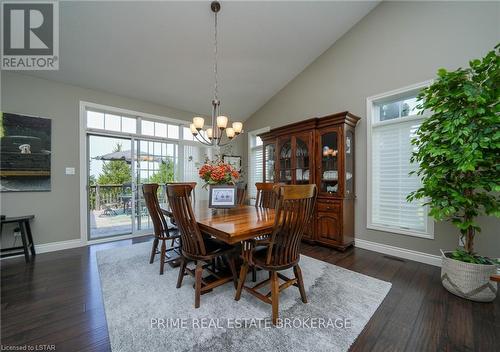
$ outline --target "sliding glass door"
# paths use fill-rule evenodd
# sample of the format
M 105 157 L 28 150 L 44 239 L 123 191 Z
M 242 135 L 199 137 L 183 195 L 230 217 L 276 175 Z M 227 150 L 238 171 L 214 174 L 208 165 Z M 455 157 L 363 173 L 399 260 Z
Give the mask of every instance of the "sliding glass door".
M 88 160 L 87 181 L 88 225 L 89 239 L 95 239 L 132 233 L 132 173 L 132 143 L 131 139 L 94 135 L 88 135 L 87 140 Z
M 178 145 L 174 143 L 163 142 L 147 140 L 135 140 L 136 159 L 135 174 L 136 194 L 137 196 L 135 218 L 135 232 L 141 233 L 150 230 L 153 226 L 146 207 L 142 191 L 142 184 L 147 183 L 156 183 L 160 185 L 158 192 L 158 197 L 160 204 L 166 203 L 166 196 L 165 183 L 172 182 L 176 179 L 176 174 L 178 163 Z
M 89 239 L 93 240 L 101 238 L 129 234 L 137 234 L 151 232 L 152 224 L 145 203 L 142 192 L 142 183 L 157 183 L 161 185 L 158 194 L 160 203 L 165 203 L 165 190 L 164 183 L 175 181 L 178 162 L 178 145 L 174 143 L 131 138 L 122 138 L 99 135 L 88 135 L 88 183 L 87 187 L 88 203 L 88 219 Z

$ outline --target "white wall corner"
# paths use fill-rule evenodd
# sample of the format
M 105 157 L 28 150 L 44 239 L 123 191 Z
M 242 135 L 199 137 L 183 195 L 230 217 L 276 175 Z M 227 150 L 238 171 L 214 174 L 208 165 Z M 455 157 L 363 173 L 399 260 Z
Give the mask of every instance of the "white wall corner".
M 440 267 L 441 265 L 441 257 L 439 256 L 398 247 L 387 245 L 365 240 L 357 238 L 355 240 L 355 247 L 373 251 L 397 257 L 427 264 Z

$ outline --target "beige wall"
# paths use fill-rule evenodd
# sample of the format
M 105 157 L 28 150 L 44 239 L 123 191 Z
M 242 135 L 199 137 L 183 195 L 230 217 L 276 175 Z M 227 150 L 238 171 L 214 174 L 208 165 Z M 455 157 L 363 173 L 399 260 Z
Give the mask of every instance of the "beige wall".
M 452 69 L 466 65 L 469 59 L 480 57 L 493 48 L 500 40 L 500 2 L 483 3 L 449 2 L 384 2 L 378 6 L 245 122 L 246 132 L 267 126 L 275 127 L 312 117 L 348 110 L 362 118 L 356 130 L 356 187 L 357 191 L 355 229 L 357 238 L 433 254 L 439 254 L 439 248 L 449 249 L 455 248 L 458 242 L 455 229 L 447 223 L 436 224 L 434 241 L 402 235 L 370 230 L 366 226 L 366 97 L 396 89 L 433 78 L 437 69 L 441 67 Z M 483 255 L 500 256 L 500 220 L 491 218 L 480 219 L 483 230 L 477 241 L 477 248 Z M 246 150 L 246 143 L 240 142 L 241 146 Z
M 52 188 L 51 192 L 29 192 L 1 193 L 1 213 L 10 216 L 24 214 L 35 214 L 36 218 L 33 223 L 32 227 L 35 243 L 40 244 L 76 239 L 80 239 L 80 216 L 79 149 L 86 146 L 79 146 L 79 104 L 81 100 L 178 119 L 190 120 L 194 114 L 154 104 L 101 92 L 90 90 L 15 73 L 3 71 L 1 78 L 1 94 L 2 102 L 1 111 L 46 117 L 52 118 L 52 155 L 51 176 Z M 65 167 L 76 167 L 76 175 L 69 176 L 65 175 Z

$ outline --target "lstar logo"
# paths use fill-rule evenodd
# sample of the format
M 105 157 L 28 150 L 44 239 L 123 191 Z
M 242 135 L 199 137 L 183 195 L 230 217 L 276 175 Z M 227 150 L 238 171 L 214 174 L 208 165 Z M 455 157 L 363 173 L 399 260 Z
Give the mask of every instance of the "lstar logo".
M 5 70 L 57 70 L 59 67 L 59 10 L 57 1 L 40 1 L 36 2 L 18 1 L 6 1 L 2 3 L 2 46 L 1 68 Z

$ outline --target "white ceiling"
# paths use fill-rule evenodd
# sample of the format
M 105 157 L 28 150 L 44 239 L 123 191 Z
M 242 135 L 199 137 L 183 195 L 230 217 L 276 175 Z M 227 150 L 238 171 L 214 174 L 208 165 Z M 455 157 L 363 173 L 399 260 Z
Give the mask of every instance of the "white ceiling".
M 202 114 L 210 114 L 213 85 L 213 15 L 210 10 L 210 1 L 198 2 L 66 2 L 60 2 L 60 71 L 30 72 L 35 76 L 89 88 L 101 90 Z M 324 2 L 289 2 L 223 1 L 219 19 L 219 76 L 222 113 L 230 115 L 233 120 L 244 120 L 252 114 L 371 10 L 376 6 L 378 2 Z

